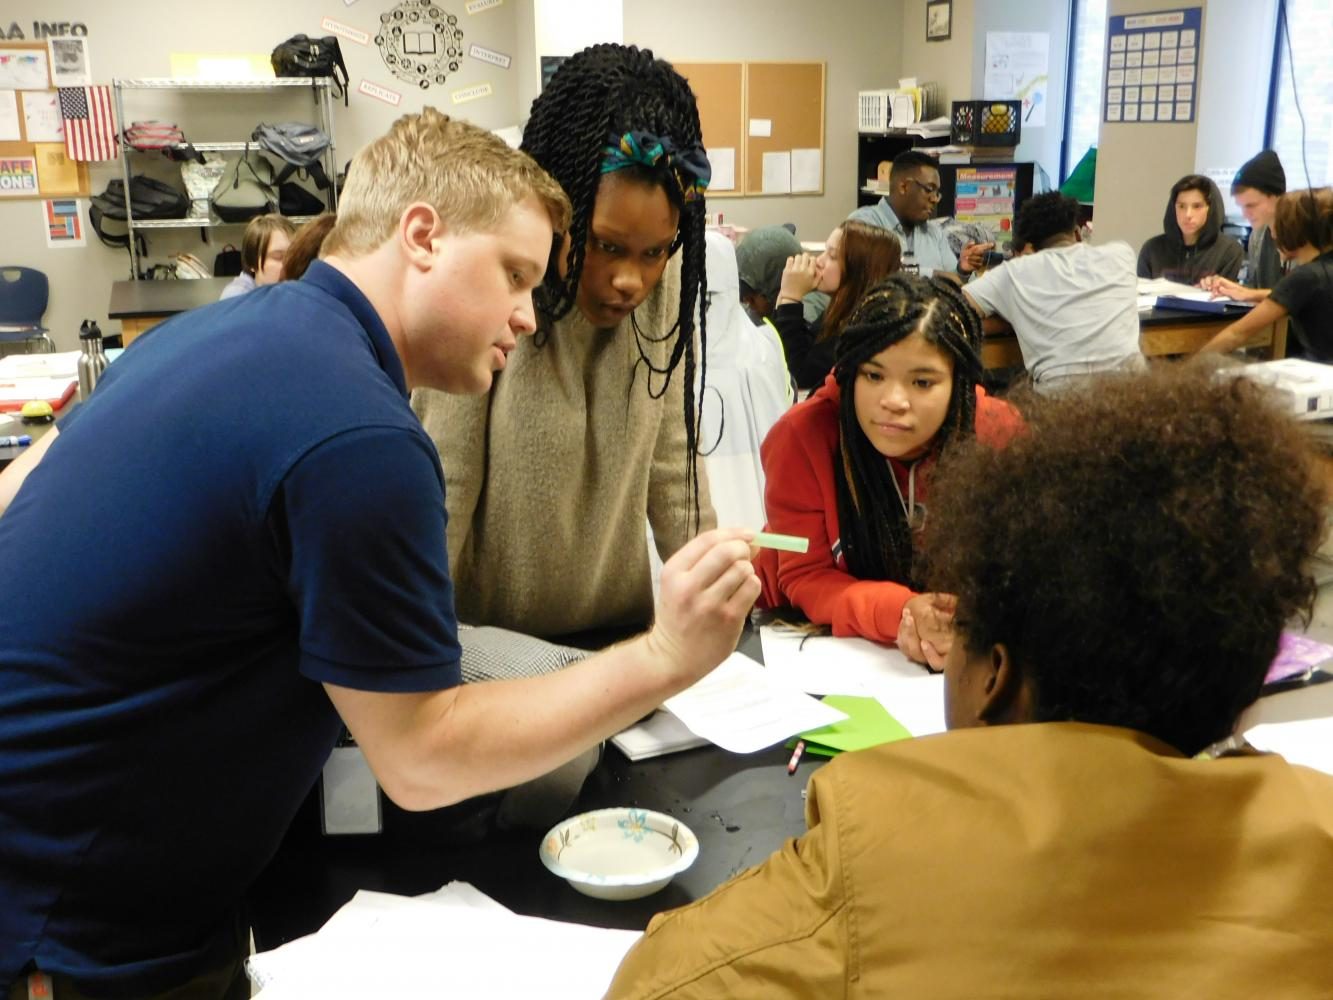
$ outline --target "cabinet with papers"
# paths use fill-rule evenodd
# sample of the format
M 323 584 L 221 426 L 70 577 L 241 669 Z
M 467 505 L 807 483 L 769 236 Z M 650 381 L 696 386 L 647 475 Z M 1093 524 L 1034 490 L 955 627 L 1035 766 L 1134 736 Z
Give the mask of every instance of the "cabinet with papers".
M 279 120 L 279 116 L 292 114 L 283 107 L 267 107 L 256 96 L 309 93 L 313 110 L 300 112 L 300 119 L 316 126 L 330 138 L 320 163 L 331 182 L 337 177 L 333 124 L 331 78 L 298 78 L 247 79 L 233 81 L 180 78 L 113 79 L 116 117 L 122 131 L 133 121 L 152 118 L 154 114 L 187 116 L 193 111 L 192 100 L 196 95 L 215 95 L 231 106 L 233 120 L 250 120 L 250 125 L 228 125 L 226 132 L 239 138 L 197 141 L 188 121 L 177 120 L 188 140 L 163 151 L 172 159 L 184 159 L 189 147 L 211 160 L 210 153 L 225 158 L 255 153 L 255 144 L 248 139 L 249 131 L 261 121 Z M 135 219 L 129 197 L 131 176 L 139 172 L 135 159 L 162 158 L 158 153 L 136 150 L 122 140 L 120 160 L 126 200 L 125 209 L 133 276 L 140 279 L 140 249 L 134 236 L 149 230 L 200 229 L 206 242 L 208 228 L 243 226 L 247 223 L 221 220 L 211 209 L 205 192 L 189 190 L 190 204 L 186 217 L 169 219 Z M 177 102 L 166 111 L 157 111 L 148 101 L 136 100 L 127 116 L 127 94 L 139 91 L 148 91 L 153 98 L 177 95 Z M 327 210 L 336 211 L 337 183 L 329 183 L 328 191 L 320 191 L 321 199 L 327 198 Z M 293 215 L 291 221 L 300 224 L 314 217 L 309 215 Z M 191 99 L 179 113 L 178 109 L 187 97 Z M 212 111 L 215 115 L 221 113 L 215 101 Z

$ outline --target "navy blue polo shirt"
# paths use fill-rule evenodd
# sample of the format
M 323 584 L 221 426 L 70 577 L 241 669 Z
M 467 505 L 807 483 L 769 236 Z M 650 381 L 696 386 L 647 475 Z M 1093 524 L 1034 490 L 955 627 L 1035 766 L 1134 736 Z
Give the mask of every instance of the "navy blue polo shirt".
M 62 424 L 60 435 L 0 521 L 5 587 L 0 634 L 0 988 L 28 965 L 69 975 L 92 991 L 131 995 L 168 988 L 225 959 L 225 934 L 242 893 L 267 861 L 331 751 L 340 723 L 320 682 L 383 692 L 429 691 L 459 684 L 459 651 L 446 553 L 443 478 L 436 449 L 409 408 L 402 366 L 387 332 L 365 296 L 336 269 L 315 262 L 303 280 L 268 287 L 173 318 L 139 340 L 109 369 L 94 395 Z

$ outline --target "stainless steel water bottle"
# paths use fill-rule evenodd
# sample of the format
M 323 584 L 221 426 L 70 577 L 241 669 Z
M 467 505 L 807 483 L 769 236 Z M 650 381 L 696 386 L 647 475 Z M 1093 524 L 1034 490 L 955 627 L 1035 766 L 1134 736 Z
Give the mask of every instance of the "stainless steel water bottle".
M 78 381 L 78 397 L 80 401 L 85 401 L 93 391 L 108 363 L 104 350 L 101 331 L 95 321 L 84 320 L 80 328 L 80 347 L 81 353 L 77 363 Z

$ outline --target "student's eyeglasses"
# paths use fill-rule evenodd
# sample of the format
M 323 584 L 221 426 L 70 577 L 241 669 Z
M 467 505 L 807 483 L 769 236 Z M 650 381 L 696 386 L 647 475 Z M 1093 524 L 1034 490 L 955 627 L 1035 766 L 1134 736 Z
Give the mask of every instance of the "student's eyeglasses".
M 914 178 L 909 178 L 913 184 L 917 185 L 928 197 L 935 197 L 940 195 L 941 189 L 939 185 L 935 184 L 926 184 Z

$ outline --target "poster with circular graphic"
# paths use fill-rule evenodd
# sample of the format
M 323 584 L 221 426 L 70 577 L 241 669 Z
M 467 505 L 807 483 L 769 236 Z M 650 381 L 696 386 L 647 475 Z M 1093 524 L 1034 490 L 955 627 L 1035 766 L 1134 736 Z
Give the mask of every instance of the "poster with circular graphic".
M 447 13 L 429 0 L 405 0 L 380 16 L 381 24 L 375 39 L 385 65 L 396 77 L 424 89 L 445 83 L 449 74 L 458 71 L 463 54 L 463 34 L 456 15 Z

